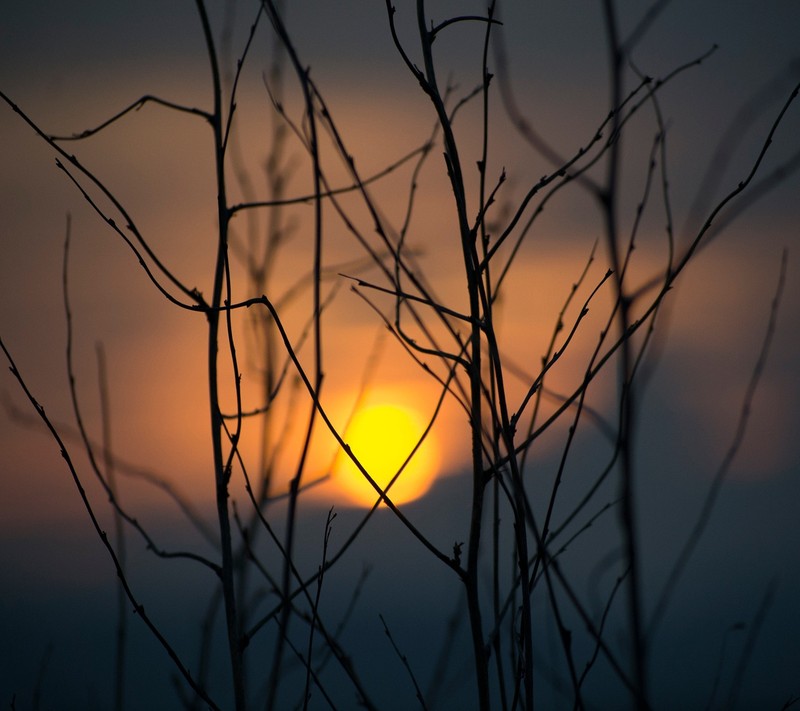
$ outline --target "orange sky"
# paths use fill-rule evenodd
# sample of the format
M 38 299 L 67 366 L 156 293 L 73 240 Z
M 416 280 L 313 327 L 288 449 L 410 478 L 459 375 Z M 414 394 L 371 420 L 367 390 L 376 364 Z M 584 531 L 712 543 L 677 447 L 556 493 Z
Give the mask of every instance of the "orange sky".
M 66 210 L 72 214 L 71 284 L 79 368 L 91 421 L 97 426 L 93 343 L 102 339 L 109 353 L 115 407 L 124 409 L 124 423 L 116 437 L 119 446 L 135 456 L 142 436 L 171 470 L 174 457 L 193 470 L 203 470 L 202 455 L 188 443 L 204 436 L 205 420 L 187 419 L 182 412 L 203 410 L 203 319 L 166 307 L 125 247 L 99 223 L 25 126 L 7 111 L 1 115 L 10 164 L 20 169 L 4 173 L 8 235 L 4 242 L 3 336 L 38 391 L 53 400 L 54 412 L 65 418 L 62 381 L 64 332 L 59 273 Z M 209 292 L 208 271 L 213 255 L 213 187 L 207 175 L 211 162 L 202 158 L 207 136 L 199 122 L 148 106 L 94 141 L 73 145 L 108 183 L 123 194 L 135 220 L 164 260 L 187 283 Z M 777 275 L 779 252 L 792 234 L 781 231 L 782 217 L 759 225 L 758 249 L 747 238 L 747 222 L 698 261 L 697 273 L 688 272 L 674 299 L 683 306 L 672 320 L 672 347 L 700 363 L 711 360 L 720 378 L 733 377 L 732 385 L 707 385 L 726 401 L 736 402 L 739 382 L 754 358 Z M 580 198 L 581 211 L 560 224 L 544 213 L 540 227 L 534 228 L 503 291 L 499 334 L 504 348 L 517 364 L 530 368 L 539 361 L 564 298 L 583 268 L 598 232 L 578 233 L 594 210 Z M 379 99 L 373 86 L 367 96 L 349 88 L 331 101 L 345 108 L 337 116 L 366 176 L 420 144 L 430 124 L 415 100 Z M 448 188 L 438 180 L 436 158 L 421 178 L 410 241 L 438 291 L 452 308 L 464 308 L 463 283 L 456 247 Z M 365 303 L 348 290 L 351 281 L 344 280 L 325 324 L 326 397 L 339 412 L 357 384 L 380 324 Z M 579 380 L 583 361 L 595 342 L 608 302 L 607 289 L 598 296 L 566 362 L 552 371 L 551 388 L 564 393 Z M 404 389 L 421 388 L 430 403 L 438 391 L 391 340 L 382 349 L 379 383 Z M 284 253 L 271 294 L 280 295 L 308 266 L 310 208 L 302 206 L 291 211 L 300 226 L 296 245 Z M 443 474 L 453 474 L 463 463 L 463 417 L 451 405 L 442 417 Z M 635 281 L 657 272 L 665 251 L 657 230 L 660 219 L 655 208 L 634 264 Z M 391 224 L 398 225 L 404 209 L 395 197 L 407 193 L 409 168 L 369 188 Z M 333 265 L 360 253 L 330 210 L 325 233 L 327 261 Z M 730 405 L 724 406 L 722 418 L 706 418 L 715 401 L 693 388 L 678 394 L 690 412 L 730 429 Z M 94 95 L 81 112 L 84 117 L 103 118 L 102 107 L 120 104 Z M 582 292 L 584 299 L 606 268 L 602 248 Z M 307 313 L 309 291 L 283 315 L 297 332 L 292 313 Z M 788 315 L 798 304 L 798 288 L 790 278 L 784 311 Z M 785 462 L 780 437 L 769 445 L 770 462 Z M 295 191 L 307 190 L 306 172 L 296 170 Z M 84 125 L 50 118 L 45 125 L 62 124 L 66 133 Z M 240 240 L 247 226 L 245 214 L 232 223 Z M 333 184 L 342 184 L 344 172 L 331 162 Z M 409 130 L 381 132 L 392 118 Z M 180 93 L 200 96 L 202 91 L 178 82 Z M 518 192 L 524 178 L 516 173 L 508 190 Z M 257 167 L 263 152 L 247 153 L 250 164 Z M 771 402 L 769 412 L 786 412 L 787 404 Z M 13 440 L 20 435 L 7 423 L 3 435 Z M 608 405 L 609 392 L 600 388 L 598 403 Z M 773 400 L 782 388 L 767 386 L 768 397 Z M 557 218 L 566 214 L 557 203 L 553 209 Z M 735 364 L 724 354 L 740 352 Z M 255 407 L 256 398 L 246 395 L 246 402 Z M 521 384 L 510 388 L 521 398 Z M 20 398 L 7 386 L 17 406 Z M 361 210 L 361 226 L 369 225 Z M 501 136 L 497 150 L 506 150 Z M 49 326 L 31 329 L 31 322 Z
M 157 293 L 128 248 L 98 218 L 54 162 L 54 155 L 4 103 L 0 107 L 0 334 L 34 394 L 56 422 L 71 422 L 64 355 L 66 333 L 60 282 L 66 215 L 71 214 L 70 284 L 78 387 L 91 437 L 101 437 L 95 346 L 102 341 L 108 358 L 114 449 L 123 463 L 146 468 L 169 482 L 186 502 L 213 520 L 205 370 L 205 317 L 178 310 Z M 800 459 L 800 338 L 795 327 L 800 311 L 798 176 L 794 174 L 696 259 L 668 297 L 668 342 L 641 398 L 649 418 L 642 423 L 641 465 L 681 488 L 708 483 L 731 441 L 767 323 L 784 247 L 789 249 L 787 280 L 770 357 L 752 406 L 750 427 L 730 477 L 735 493 L 774 494 L 775 505 L 789 500 Z M 63 60 L 45 50 L 49 35 L 39 24 L 23 16 L 0 54 L 0 87 L 48 130 L 70 133 L 96 124 L 147 91 L 193 106 L 209 106 L 206 68 L 194 62 L 202 50 L 176 18 L 168 18 L 149 48 L 138 43 L 148 26 L 130 18 L 128 40 L 111 11 L 94 19 L 116 29 L 102 43 L 120 43 L 114 61 L 98 64 L 86 36 L 65 43 Z M 120 196 L 151 246 L 183 282 L 209 294 L 214 251 L 215 190 L 209 132 L 201 120 L 148 105 L 89 141 L 66 144 Z M 341 272 L 386 285 L 375 269 L 360 272 L 351 261 L 365 256 L 329 205 L 325 205 L 324 263 L 334 271 L 323 290 L 338 289 L 323 319 L 325 377 L 321 401 L 333 424 L 344 431 L 363 386 L 367 401 L 399 401 L 426 421 L 436 404 L 440 387 L 407 356 Z M 595 260 L 564 320 L 568 327 L 608 267 L 598 210 L 578 189 L 549 204 L 527 238 L 498 302 L 498 336 L 510 364 L 535 374 L 561 308 L 599 239 Z M 367 63 L 358 52 L 356 27 L 329 33 L 322 15 L 307 21 L 306 51 L 338 126 L 365 178 L 425 142 L 435 118 L 416 84 L 385 46 Z M 14 549 L 14 541 L 36 542 L 43 533 L 79 540 L 87 519 L 55 445 L 42 432 L 0 412 L 0 537 L 9 542 L 3 553 L 33 582 L 68 584 L 72 570 L 53 544 L 44 542 L 44 570 Z M 685 218 L 722 130 L 746 91 L 753 93 L 769 78 L 759 75 L 752 59 L 774 35 L 776 76 L 795 49 L 765 18 L 763 31 L 743 21 L 727 29 L 734 49 L 719 56 L 718 75 L 741 77 L 742 89 L 710 79 L 706 64 L 663 94 L 669 110 L 668 152 L 676 231 L 685 238 Z M 561 18 L 558 26 L 576 31 L 567 58 L 544 60 L 555 39 L 540 34 L 515 55 L 523 105 L 559 151 L 568 154 L 587 142 L 606 113 L 593 103 L 607 91 L 582 36 L 590 32 L 591 18 Z M 421 174 L 408 240 L 420 267 L 448 308 L 464 311 L 466 299 L 453 207 L 438 144 Z M 299 338 L 312 306 L 310 289 L 285 304 L 279 301 L 308 270 L 313 243 L 310 205 L 288 208 L 293 240 L 280 254 L 269 290 L 293 339 Z M 493 181 L 504 168 L 510 177 L 495 206 L 497 220 L 550 166 L 522 146 L 501 111 L 495 111 L 488 173 Z M 268 52 L 261 45 L 241 89 L 238 147 L 254 184 L 262 190 L 269 103 L 259 74 Z M 281 442 L 274 493 L 282 494 L 296 468 L 310 402 L 301 386 L 292 397 L 291 374 L 274 406 L 273 444 Z M 573 344 L 547 379 L 548 393 L 569 394 L 576 388 L 607 317 L 612 291 L 603 287 L 593 301 Z M 435 474 L 446 487 L 469 467 L 467 415 L 448 398 L 431 432 Z M 701 29 L 714 23 L 701 12 L 690 32 L 679 16 L 665 16 L 666 30 L 654 30 L 653 50 L 640 55 L 651 71 L 664 71 L 707 48 Z M 653 196 L 646 211 L 629 278 L 638 284 L 664 268 L 664 206 Z M 655 128 L 650 114 L 632 129 L 623 181 L 622 230 L 630 229 Z M 784 76 L 752 126 L 746 126 L 715 196 L 741 181 L 789 84 Z M 412 163 L 368 188 L 388 226 L 397 231 L 404 218 Z M 122 499 L 146 519 L 161 523 L 177 511 L 163 493 L 120 471 Z M 246 333 L 248 311 L 235 316 L 245 410 L 262 405 L 258 369 Z M 477 103 L 464 109 L 458 125 L 473 208 L 476 202 L 480 110 Z M 321 421 L 316 422 L 305 481 L 326 475 L 334 458 L 335 442 Z M 798 148 L 800 106 L 794 106 L 764 166 L 769 171 Z M 564 422 L 533 448 L 534 473 L 549 472 L 563 445 Z M 613 421 L 616 386 L 613 367 L 591 387 L 589 404 Z M 288 182 L 288 194 L 309 193 L 309 163 L 295 141 L 287 153 L 297 163 Z M 311 506 L 348 508 L 352 502 L 330 483 L 307 498 Z M 461 61 L 460 47 L 442 44 L 463 94 L 476 67 Z M 371 244 L 379 247 L 369 216 L 355 196 L 341 201 Z M 0 395 L 15 408 L 31 413 L 12 376 L 3 368 Z M 259 438 L 249 422 L 240 449 L 252 473 L 259 464 Z M 105 496 L 91 478 L 84 456 L 75 454 L 88 490 L 106 524 Z M 323 156 L 332 187 L 347 185 L 347 172 L 326 145 Z M 233 222 L 234 240 L 246 241 L 248 225 L 266 231 L 265 212 L 250 223 L 243 213 Z M 515 412 L 527 388 L 510 370 L 506 372 L 510 409 Z M 589 460 L 602 435 L 585 420 L 586 448 L 575 457 Z M 234 267 L 234 298 L 250 297 L 240 266 Z M 392 316 L 391 300 L 362 286 L 359 290 Z M 233 410 L 231 373 L 223 371 L 225 408 Z M 240 507 L 246 500 L 240 473 L 231 489 Z M 307 342 L 299 358 L 313 372 L 312 350 Z M 230 173 L 231 203 L 244 199 Z M 555 407 L 555 396 L 543 399 L 543 417 Z M 421 356 L 439 375 L 444 372 L 436 358 Z M 292 94 L 286 104 L 297 119 L 298 97 Z M 81 567 L 95 580 L 96 558 Z M 677 458 L 673 469 L 660 458 L 663 451 Z M 670 51 L 676 35 L 684 40 L 679 52 Z M 354 80 L 340 77 L 364 64 Z M 521 30 L 510 21 L 510 37 Z

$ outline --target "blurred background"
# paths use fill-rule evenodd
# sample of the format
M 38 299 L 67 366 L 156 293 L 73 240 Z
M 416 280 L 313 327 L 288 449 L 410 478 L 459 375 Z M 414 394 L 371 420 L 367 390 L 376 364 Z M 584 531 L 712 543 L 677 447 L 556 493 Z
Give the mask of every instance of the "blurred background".
M 652 686 L 657 708 L 723 708 L 729 695 L 740 708 L 778 708 L 800 689 L 799 599 L 800 399 L 799 174 L 788 171 L 697 255 L 666 300 L 641 393 L 636 455 L 646 615 L 651 613 L 732 442 L 767 329 L 784 251 L 788 250 L 786 279 L 771 348 L 750 411 L 749 425 L 699 544 L 651 641 Z M 56 153 L 5 103 L 0 106 L 0 335 L 31 391 L 62 432 L 103 527 L 114 528 L 111 512 L 75 436 L 65 354 L 67 331 L 62 292 L 64 240 L 70 221 L 69 279 L 76 385 L 89 435 L 103 439 L 97 348 L 104 353 L 119 498 L 164 548 L 214 555 L 213 475 L 208 434 L 204 316 L 174 307 L 159 293 L 122 239 L 103 222 L 55 161 Z M 0 704 L 46 708 L 110 708 L 112 695 L 117 581 L 56 445 L 44 430 L 10 372 L 0 376 L 0 639 Z M 800 78 L 797 3 L 666 2 L 631 52 L 633 71 L 661 78 L 719 46 L 706 60 L 671 80 L 660 93 L 673 224 L 679 253 L 717 202 L 747 176 L 776 116 Z M 416 157 L 433 132 L 435 113 L 393 46 L 383 3 L 294 2 L 286 14 L 289 29 L 363 178 L 414 155 L 368 187 L 381 218 L 398 235 L 407 221 L 411 180 L 417 181 L 405 243 L 420 272 L 446 306 L 463 311 L 466 302 L 457 225 L 438 140 L 416 177 Z M 142 96 L 153 95 L 187 107 L 211 109 L 208 59 L 194 3 L 31 2 L 6 9 L 0 32 L 0 89 L 47 133 L 70 135 L 98 125 Z M 464 618 L 461 586 L 384 507 L 325 578 L 322 608 L 380 708 L 413 708 L 414 689 L 386 637 L 380 613 L 412 666 L 432 708 L 471 708 L 471 654 Z M 211 132 L 202 118 L 149 103 L 89 139 L 62 144 L 118 198 L 160 260 L 183 284 L 209 295 L 216 247 L 216 194 Z M 324 210 L 324 406 L 342 432 L 359 406 L 391 403 L 427 424 L 440 396 L 439 386 L 391 337 L 369 301 L 393 319 L 392 299 L 354 280 L 386 285 L 347 225 L 327 203 Z M 568 157 L 590 142 L 608 113 L 607 56 L 599 2 L 502 7 L 504 60 L 490 51 L 489 68 L 503 68 L 519 111 L 556 154 Z M 608 267 L 598 206 L 578 187 L 549 202 L 521 245 L 497 306 L 511 401 L 518 404 L 538 366 L 570 290 L 595 254 L 564 321 L 570 325 Z M 278 220 L 285 239 L 270 248 L 268 290 L 306 367 L 313 371 L 313 348 L 306 334 L 312 302 L 313 207 L 306 201 L 275 211 L 239 211 L 233 222 L 234 300 L 253 297 L 246 254 L 266 253 L 264 237 Z M 270 75 L 275 40 L 263 18 L 242 73 L 230 149 L 230 204 L 269 197 L 268 165 L 279 124 L 268 90 L 279 94 L 288 119 L 300 126 L 303 105 L 291 68 Z M 423 485 L 402 510 L 445 553 L 467 536 L 470 497 L 468 421 L 448 398 L 422 448 L 430 457 Z M 213 589 L 211 574 L 191 562 L 156 559 L 135 532 L 125 532 L 130 580 L 145 607 L 194 666 L 202 620 Z M 309 457 L 305 480 L 321 480 L 301 497 L 296 560 L 310 574 L 320 565 L 327 512 L 335 507 L 329 557 L 345 542 L 367 511 L 346 487 L 335 440 L 318 426 Z M 519 135 L 502 106 L 499 79 L 492 100 L 487 183 L 507 173 L 492 219 L 501 226 L 524 194 L 554 166 Z M 564 520 L 606 462 L 617 397 L 614 364 L 591 388 L 592 411 L 570 455 L 556 518 Z M 287 482 L 294 473 L 310 405 L 290 368 L 271 416 L 274 478 L 269 518 L 283 532 Z M 601 610 L 619 569 L 617 517 L 612 510 L 573 543 L 564 566 L 593 612 Z M 178 707 L 170 662 L 134 616 L 128 626 L 128 708 Z M 453 104 L 480 84 L 484 24 L 455 24 L 435 42 L 440 82 L 453 87 Z M 623 234 L 632 227 L 657 129 L 651 104 L 644 104 L 626 134 L 620 205 Z M 611 292 L 600 290 L 568 353 L 549 376 L 545 414 L 577 386 L 608 314 Z M 637 285 L 661 273 L 667 253 L 665 208 L 661 196 L 649 198 L 629 274 Z M 209 8 L 229 84 L 257 8 L 238 1 Z M 263 345 L 249 310 L 236 320 L 245 410 L 263 405 Z M 564 675 L 547 606 L 538 603 L 542 708 L 564 708 Z M 456 125 L 473 205 L 477 205 L 482 113 L 479 98 L 462 107 Z M 289 127 L 278 160 L 286 197 L 313 192 L 309 158 Z M 797 165 L 800 107 L 791 105 L 758 175 Z M 547 492 L 561 457 L 567 423 L 558 423 L 533 448 L 528 473 Z M 595 708 L 618 708 L 619 689 L 598 673 L 589 677 L 587 697 Z M 362 200 L 348 192 L 339 201 L 358 231 L 380 249 Z M 398 32 L 413 60 L 420 63 L 413 8 L 397 3 Z M 349 174 L 326 137 L 322 153 L 331 187 L 347 187 Z M 255 471 L 263 461 L 259 424 L 248 423 L 240 450 Z M 481 3 L 435 2 L 428 11 L 437 23 L 456 13 L 486 13 Z M 646 14 L 636 2 L 619 2 L 621 35 L 628 36 Z M 594 512 L 617 498 L 611 479 L 598 492 Z M 340 708 L 353 707 L 352 689 L 333 681 Z M 240 477 L 231 490 L 240 512 L 250 506 Z M 610 622 L 609 640 L 620 639 L 626 626 L 621 610 Z M 268 630 L 254 640 L 253 658 L 272 649 Z M 225 685 L 222 671 L 210 675 L 212 691 Z M 286 709 L 300 698 L 286 681 Z M 225 406 L 236 407 L 228 371 Z M 261 616 L 270 609 L 268 596 L 253 605 Z M 288 680 L 305 676 L 301 667 L 289 665 Z M 279 555 L 265 547 L 263 560 L 277 564 Z

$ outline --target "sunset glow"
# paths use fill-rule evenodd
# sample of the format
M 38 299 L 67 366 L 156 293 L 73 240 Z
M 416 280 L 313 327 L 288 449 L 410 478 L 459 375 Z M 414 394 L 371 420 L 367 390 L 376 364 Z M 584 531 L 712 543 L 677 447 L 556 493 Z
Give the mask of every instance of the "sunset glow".
M 425 429 L 425 424 L 419 414 L 407 407 L 386 403 L 364 407 L 356 413 L 345 432 L 344 439 L 362 465 L 379 486 L 386 488 L 419 441 Z M 438 457 L 435 444 L 429 435 L 389 489 L 389 496 L 394 503 L 399 504 L 410 502 L 424 495 L 429 489 L 436 475 Z M 349 502 L 362 506 L 372 506 L 377 499 L 377 493 L 352 460 L 343 453 L 334 466 L 333 479 L 335 487 L 343 493 Z
M 0 402 L 0 700 L 5 708 L 413 709 L 787 709 L 800 699 L 800 515 L 800 66 L 800 3 L 650 2 L 306 2 L 72 3 L 34 0 L 6 4 L 0 36 Z

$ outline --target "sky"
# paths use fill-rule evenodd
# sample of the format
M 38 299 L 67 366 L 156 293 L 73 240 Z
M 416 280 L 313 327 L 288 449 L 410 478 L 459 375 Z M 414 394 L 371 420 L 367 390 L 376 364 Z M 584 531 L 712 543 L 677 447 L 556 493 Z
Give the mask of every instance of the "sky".
M 644 367 L 635 454 L 646 617 L 651 614 L 732 443 L 765 337 L 785 251 L 785 279 L 768 355 L 749 409 L 748 425 L 699 543 L 650 642 L 651 686 L 655 708 L 698 707 L 776 708 L 800 692 L 800 565 L 796 502 L 800 500 L 800 342 L 795 325 L 800 315 L 800 173 L 794 171 L 745 208 L 682 272 L 659 317 L 654 353 Z M 5 102 L 0 102 L 0 335 L 31 391 L 63 433 L 103 527 L 114 528 L 111 512 L 76 439 L 65 357 L 67 333 L 62 284 L 65 233 L 71 232 L 68 268 L 76 384 L 87 428 L 95 442 L 102 437 L 97 351 L 100 343 L 106 358 L 111 427 L 120 498 L 164 548 L 214 554 L 213 546 L 141 472 L 155 474 L 213 529 L 204 318 L 168 305 L 122 240 L 109 229 L 55 162 L 56 155 Z M 0 704 L 52 708 L 110 708 L 116 601 L 116 577 L 54 442 L 42 431 L 12 374 L 4 367 L 0 382 L 0 483 Z M 787 0 L 768 5 L 704 0 L 666 3 L 630 53 L 636 70 L 658 78 L 718 47 L 704 62 L 675 77 L 660 92 L 672 220 L 679 252 L 719 200 L 747 176 L 775 118 L 800 79 L 800 7 Z M 44 0 L 15 4 L 0 25 L 0 90 L 47 132 L 67 136 L 97 125 L 145 94 L 208 110 L 211 104 L 208 63 L 194 2 L 60 3 Z M 340 639 L 380 708 L 413 708 L 414 690 L 384 631 L 383 619 L 420 680 L 430 708 L 472 708 L 474 699 L 466 624 L 448 637 L 449 619 L 466 619 L 460 585 L 384 507 L 325 578 L 321 611 L 332 627 L 345 618 Z M 210 132 L 202 119 L 148 104 L 88 140 L 63 143 L 120 199 L 161 261 L 184 283 L 209 294 L 215 249 L 215 184 Z M 362 176 L 370 176 L 426 144 L 436 116 L 392 44 L 384 3 L 301 1 L 289 8 L 287 25 Z M 499 11 L 508 64 L 490 51 L 489 68 L 507 72 L 519 110 L 558 155 L 569 156 L 589 142 L 608 112 L 607 61 L 599 2 L 508 3 Z M 343 433 L 357 406 L 396 404 L 426 423 L 440 396 L 437 385 L 388 334 L 375 308 L 392 317 L 392 300 L 353 279 L 386 286 L 342 220 L 325 205 L 324 406 Z M 570 325 L 608 267 L 599 210 L 576 185 L 550 200 L 521 245 L 497 304 L 498 332 L 508 367 L 508 399 L 519 405 L 528 386 L 513 374 L 535 372 L 572 285 L 581 282 L 565 319 Z M 273 37 L 263 20 L 242 73 L 227 168 L 232 204 L 263 195 L 275 125 L 291 126 L 283 155 L 287 196 L 311 192 L 310 163 L 292 130 L 301 125 L 302 102 L 289 69 L 284 80 L 287 124 L 276 118 L 266 87 Z M 448 397 L 429 436 L 430 480 L 402 511 L 445 552 L 466 536 L 469 519 L 469 429 L 464 412 Z M 419 174 L 406 240 L 420 272 L 450 309 L 467 308 L 453 206 L 438 142 Z M 131 583 L 177 648 L 195 665 L 200 621 L 214 588 L 208 572 L 186 561 L 158 560 L 130 529 L 125 534 Z M 318 423 L 306 463 L 309 480 L 332 475 L 301 496 L 296 559 L 307 573 L 320 566 L 327 513 L 334 506 L 330 551 L 338 551 L 365 515 L 341 484 L 336 443 Z M 304 331 L 313 301 L 307 280 L 313 247 L 312 207 L 302 202 L 283 212 L 288 238 L 274 253 L 266 289 L 308 369 L 314 362 Z M 501 226 L 527 189 L 554 166 L 525 143 L 502 107 L 499 78 L 491 95 L 488 180 L 507 174 L 491 219 Z M 555 518 L 563 520 L 597 476 L 609 453 L 603 431 L 616 417 L 614 364 L 591 388 L 590 405 L 599 418 L 583 420 L 567 466 Z M 573 543 L 563 565 L 594 615 L 599 613 L 619 571 L 619 525 L 613 509 Z M 178 707 L 168 659 L 136 616 L 128 615 L 128 708 Z M 291 368 L 271 413 L 277 494 L 284 494 L 301 449 L 309 404 Z M 440 79 L 460 98 L 479 83 L 484 25 L 465 21 L 442 31 L 435 44 Z M 643 192 L 656 126 L 652 104 L 643 104 L 625 133 L 619 205 L 622 231 L 630 229 Z M 601 287 L 568 350 L 549 376 L 543 415 L 579 382 L 610 307 L 610 291 Z M 661 273 L 667 252 L 659 157 L 629 273 L 632 284 Z M 538 708 L 563 708 L 565 675 L 549 608 L 536 593 Z M 537 441 L 528 472 L 534 509 L 541 514 L 568 432 L 561 421 Z M 239 2 L 209 9 L 219 48 L 230 68 L 243 50 L 256 5 Z M 413 161 L 368 186 L 383 222 L 398 233 L 406 218 Z M 482 110 L 474 98 L 456 120 L 471 207 L 477 205 Z M 259 357 L 246 312 L 235 324 L 246 410 L 263 404 Z M 775 135 L 755 182 L 779 168 L 800 150 L 800 105 L 792 104 Z M 236 254 L 269 230 L 269 211 L 240 212 L 232 223 Z M 601 666 L 586 684 L 587 708 L 628 708 Z M 411 3 L 397 3 L 397 31 L 413 60 L 421 64 Z M 355 195 L 345 193 L 340 202 L 359 232 L 377 245 L 369 214 Z M 481 3 L 429 2 L 431 20 L 485 11 Z M 325 136 L 322 161 L 333 186 L 347 186 L 348 173 Z M 255 471 L 261 455 L 257 426 L 250 423 L 241 442 L 242 455 Z M 330 664 L 325 676 L 340 709 L 352 703 L 352 690 Z M 643 16 L 639 3 L 619 2 L 620 34 L 627 36 Z M 291 709 L 304 675 L 288 662 L 281 702 Z M 254 641 L 255 670 L 269 657 L 274 629 Z M 253 297 L 240 262 L 234 262 L 234 299 Z M 623 649 L 624 607 L 611 615 L 609 638 Z M 598 490 L 592 512 L 617 498 L 614 477 Z M 238 511 L 250 510 L 239 470 L 231 488 Z M 285 498 L 268 506 L 276 531 L 286 526 Z M 263 539 L 259 549 L 266 565 L 277 565 L 278 556 Z M 224 673 L 209 682 L 227 707 Z M 590 656 L 588 641 L 576 632 L 576 655 Z M 268 608 L 268 596 L 254 599 L 258 614 Z M 224 406 L 235 406 L 227 375 Z M 213 659 L 222 667 L 219 633 Z M 317 694 L 310 707 L 327 708 Z M 437 359 L 422 359 L 441 374 Z M 101 195 L 97 207 L 114 211 Z

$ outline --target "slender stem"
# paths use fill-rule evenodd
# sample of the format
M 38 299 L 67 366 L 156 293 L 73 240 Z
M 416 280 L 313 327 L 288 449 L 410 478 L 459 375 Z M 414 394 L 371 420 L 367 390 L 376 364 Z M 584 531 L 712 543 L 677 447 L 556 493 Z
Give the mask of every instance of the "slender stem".
M 118 498 L 114 460 L 112 446 L 111 421 L 105 351 L 101 343 L 97 343 L 96 349 L 98 372 L 98 386 L 101 410 L 102 434 L 104 465 L 108 485 L 114 494 Z M 125 678 L 127 642 L 127 617 L 128 613 L 124 588 L 120 584 L 117 588 L 117 618 L 114 685 L 114 711 L 123 711 L 125 696 Z M 115 543 L 120 566 L 123 570 L 126 568 L 127 550 L 123 518 L 118 510 L 114 509 L 113 514 Z
M 228 504 L 228 486 L 230 478 L 230 469 L 225 464 L 222 445 L 224 436 L 222 415 L 219 398 L 218 348 L 222 295 L 228 257 L 228 231 L 230 215 L 227 204 L 224 164 L 225 158 L 221 79 L 212 32 L 203 0 L 195 0 L 203 27 L 211 69 L 214 98 L 214 109 L 211 122 L 214 135 L 217 193 L 218 231 L 218 245 L 214 271 L 213 292 L 207 313 L 208 325 L 207 353 L 210 420 L 216 494 L 216 502 L 222 559 L 221 576 L 227 631 L 228 649 L 231 666 L 235 707 L 238 711 L 243 711 L 246 707 L 244 680 L 243 650 L 240 641 L 234 574 L 235 563 L 232 546 L 230 515 Z
M 479 709 L 490 709 L 488 678 L 488 656 L 483 632 L 482 615 L 478 587 L 479 558 L 486 479 L 483 472 L 482 433 L 482 368 L 480 291 L 477 254 L 475 250 L 475 236 L 469 226 L 464 183 L 457 146 L 451 123 L 437 85 L 432 52 L 432 33 L 428 30 L 424 0 L 417 0 L 417 20 L 424 61 L 423 87 L 434 105 L 444 136 L 446 165 L 455 200 L 468 290 L 470 326 L 468 375 L 470 386 L 471 457 L 473 473 L 472 500 L 465 581 L 478 689 Z
M 634 426 L 636 413 L 635 396 L 632 379 L 632 348 L 629 333 L 631 303 L 623 285 L 624 271 L 618 249 L 617 201 L 618 197 L 620 152 L 620 113 L 618 109 L 622 98 L 622 64 L 624 56 L 619 37 L 613 0 L 604 0 L 604 11 L 610 61 L 612 121 L 612 140 L 608 157 L 606 183 L 599 195 L 604 214 L 607 244 L 613 270 L 619 308 L 617 314 L 621 339 L 619 374 L 620 398 L 619 431 L 617 441 L 621 467 L 621 520 L 624 549 L 630 572 L 628 579 L 628 610 L 635 682 L 636 708 L 642 711 L 649 708 L 647 698 L 645 643 L 643 635 L 638 539 L 635 511 L 635 489 L 633 455 Z

